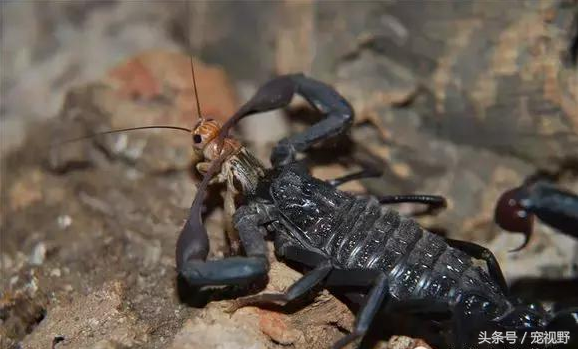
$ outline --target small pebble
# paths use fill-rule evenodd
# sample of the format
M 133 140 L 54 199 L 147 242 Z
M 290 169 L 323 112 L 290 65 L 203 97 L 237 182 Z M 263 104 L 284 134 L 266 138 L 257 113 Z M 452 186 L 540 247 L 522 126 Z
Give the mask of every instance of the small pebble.
M 46 255 L 46 246 L 43 242 L 39 242 L 34 248 L 29 258 L 29 263 L 33 265 L 42 265 L 45 259 Z
M 68 228 L 72 223 L 72 219 L 70 216 L 66 215 L 61 215 L 57 217 L 57 223 L 59 227 L 59 228 L 64 229 Z
M 17 275 L 12 277 L 11 276 L 10 282 L 10 286 L 14 286 L 18 281 L 19 280 L 19 276 Z
M 51 270 L 50 275 L 51 276 L 56 277 L 60 277 L 61 275 L 61 270 L 59 268 L 55 268 Z
M 93 327 L 97 327 L 99 325 L 99 321 L 97 319 L 93 318 L 88 321 L 89 326 Z
M 31 295 L 35 294 L 38 290 L 38 285 L 36 277 L 33 274 L 30 280 L 25 286 L 26 289 L 29 294 Z

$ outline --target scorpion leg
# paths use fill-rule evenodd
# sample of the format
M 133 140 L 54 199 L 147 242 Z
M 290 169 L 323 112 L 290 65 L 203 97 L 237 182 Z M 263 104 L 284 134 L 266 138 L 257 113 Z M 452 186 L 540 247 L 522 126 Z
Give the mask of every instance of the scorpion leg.
M 283 306 L 292 301 L 301 298 L 323 281 L 331 271 L 333 267 L 330 261 L 327 260 L 307 273 L 289 287 L 285 292 L 265 293 L 258 294 L 240 298 L 234 300 L 232 305 L 229 310 L 234 311 L 245 306 L 259 303 L 262 304 L 277 304 Z
M 335 269 L 326 257 L 293 245 L 285 245 L 279 248 L 281 255 L 285 258 L 308 265 L 323 261 L 292 285 L 284 293 L 265 293 L 246 297 L 236 300 L 230 310 L 234 311 L 241 307 L 257 303 L 272 303 L 284 305 L 291 301 L 301 297 L 325 280 L 325 286 L 331 286 L 366 287 L 373 286 L 368 296 L 364 298 L 365 302 L 357 317 L 356 324 L 353 332 L 334 344 L 333 349 L 341 348 L 364 335 L 367 331 L 375 315 L 379 310 L 389 291 L 387 275 L 377 270 L 359 269 Z
M 267 257 L 267 247 L 264 239 L 266 232 L 262 224 L 270 219 L 267 211 L 256 205 L 239 207 L 235 215 L 235 225 L 239 232 L 240 239 L 248 257 L 231 257 L 220 260 L 205 261 L 201 259 L 186 258 L 187 256 L 180 256 L 181 261 L 178 265 L 179 274 L 192 286 L 227 285 L 232 285 L 251 282 L 266 275 L 269 269 Z M 182 250 L 187 251 L 183 246 Z
M 260 303 L 263 304 L 271 303 L 283 305 L 301 297 L 323 281 L 332 270 L 333 266 L 328 258 L 320 253 L 302 248 L 293 244 L 281 235 L 275 236 L 275 249 L 278 256 L 284 259 L 295 261 L 304 265 L 314 268 L 288 288 L 286 292 L 264 293 L 249 296 L 236 299 L 229 308 L 229 312 L 233 312 L 240 308 L 248 305 Z
M 415 203 L 426 204 L 435 207 L 445 207 L 447 204 L 446 200 L 443 196 L 433 195 L 387 195 L 378 197 L 378 201 L 382 204 L 410 203 Z
M 282 139 L 274 148 L 271 157 L 272 165 L 276 167 L 290 163 L 295 159 L 296 152 L 305 150 L 315 143 L 342 133 L 348 129 L 353 123 L 354 112 L 349 103 L 330 86 L 319 81 L 307 77 L 302 74 L 292 74 L 278 77 L 270 81 L 261 87 L 251 99 L 247 102 L 224 124 L 219 137 L 223 140 L 232 126 L 240 119 L 248 115 L 284 107 L 288 105 L 295 94 L 299 94 L 307 100 L 313 107 L 326 116 L 325 118 L 304 131 L 290 137 Z
M 376 199 L 382 204 L 387 204 L 410 203 L 423 204 L 427 205 L 427 209 L 423 212 L 420 212 L 420 214 L 426 214 L 447 207 L 447 203 L 446 199 L 442 196 L 434 195 L 388 195 L 384 196 L 381 196 Z
M 341 287 L 339 286 L 364 288 L 373 286 L 372 290 L 369 295 L 363 298 L 366 303 L 360 313 L 355 332 L 359 333 L 342 345 L 345 345 L 361 335 L 368 329 L 370 321 L 381 306 L 384 296 L 389 292 L 387 277 L 382 271 L 375 269 L 345 269 L 331 268 L 324 280 L 324 286 L 331 287 Z M 276 238 L 275 242 L 277 249 L 283 258 L 309 266 L 316 264 L 322 265 L 327 262 L 327 257 L 313 251 L 307 250 L 289 243 L 282 246 L 277 246 L 283 242 Z
M 353 332 L 339 340 L 331 347 L 334 349 L 342 348 L 357 339 L 363 337 L 369 328 L 374 317 L 381 307 L 389 291 L 389 287 L 387 275 L 382 273 L 373 281 L 375 281 L 374 285 L 366 299 L 365 303 L 362 307 L 357 316 Z
M 337 187 L 347 182 L 367 178 L 372 178 L 381 176 L 383 172 L 376 168 L 372 168 L 368 167 L 356 172 L 333 179 L 326 181 L 331 185 Z
M 446 238 L 445 239 L 449 246 L 460 250 L 470 255 L 475 258 L 480 259 L 485 261 L 487 265 L 489 273 L 498 284 L 505 295 L 509 295 L 509 289 L 499 264 L 493 253 L 489 249 L 474 243 Z

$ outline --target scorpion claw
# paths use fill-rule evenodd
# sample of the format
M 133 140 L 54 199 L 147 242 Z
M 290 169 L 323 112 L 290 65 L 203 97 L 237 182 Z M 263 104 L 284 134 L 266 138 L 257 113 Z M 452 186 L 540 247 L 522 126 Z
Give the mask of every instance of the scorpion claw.
M 194 286 L 215 286 L 244 285 L 248 284 L 262 277 L 267 272 L 268 264 L 265 259 L 256 257 L 230 257 L 225 259 L 206 261 L 188 261 L 179 272 L 189 285 Z
M 198 186 L 196 195 L 190 209 L 189 216 L 178 238 L 176 246 L 176 263 L 177 269 L 180 273 L 187 264 L 192 261 L 204 261 L 209 253 L 209 240 L 207 231 L 204 226 L 202 219 L 203 201 L 209 184 L 211 179 L 220 167 L 226 156 L 226 154 L 211 163 L 201 182 Z

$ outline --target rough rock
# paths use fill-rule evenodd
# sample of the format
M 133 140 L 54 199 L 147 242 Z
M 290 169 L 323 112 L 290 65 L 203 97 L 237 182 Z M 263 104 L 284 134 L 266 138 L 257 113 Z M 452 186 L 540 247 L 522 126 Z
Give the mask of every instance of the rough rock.
M 33 333 L 24 338 L 21 344 L 21 348 L 32 349 L 36 348 L 41 349 L 49 347 L 55 337 L 60 336 L 64 338 L 58 346 L 90 349 L 116 347 L 137 347 L 147 340 L 147 326 L 142 323 L 133 315 L 123 310 L 124 287 L 120 281 L 105 284 L 101 289 L 86 296 L 82 295 L 77 295 L 69 302 L 46 309 L 46 317 L 42 320 Z
M 406 337 L 400 336 L 392 336 L 386 345 L 386 349 L 432 349 L 429 345 L 421 340 L 417 340 Z
M 176 335 L 172 343 L 168 348 L 175 349 L 183 349 L 204 348 L 211 349 L 240 348 L 262 349 L 267 348 L 262 334 L 260 334 L 251 320 L 256 321 L 250 317 L 244 317 L 241 321 L 223 316 L 218 310 L 209 308 L 199 318 L 192 320 L 188 320 L 180 331 Z

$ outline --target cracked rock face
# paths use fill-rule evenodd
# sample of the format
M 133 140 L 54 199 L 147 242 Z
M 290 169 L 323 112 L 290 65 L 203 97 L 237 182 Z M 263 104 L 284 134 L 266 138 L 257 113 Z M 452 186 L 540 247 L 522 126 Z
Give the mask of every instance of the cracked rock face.
M 341 2 L 237 2 L 233 4 L 194 2 L 190 22 L 184 7 L 111 1 L 101 4 L 4 5 L 3 23 L 35 23 L 38 27 L 2 33 L 10 50 L 3 72 L 2 136 L 0 228 L 2 232 L 1 264 L 0 335 L 2 348 L 75 348 L 324 348 L 352 330 L 356 308 L 323 291 L 306 302 L 285 309 L 246 307 L 229 315 L 227 293 L 215 289 L 205 307 L 190 306 L 176 295 L 174 245 L 194 196 L 195 173 L 190 174 L 191 135 L 168 130 L 138 131 L 107 135 L 51 147 L 52 143 L 113 129 L 157 124 L 191 127 L 197 118 L 188 57 L 181 53 L 191 35 L 196 75 L 203 114 L 225 121 L 271 73 L 302 71 L 334 85 L 355 106 L 356 123 L 347 137 L 315 151 L 312 172 L 320 178 L 334 178 L 353 171 L 365 160 L 375 161 L 385 170 L 382 177 L 348 184 L 341 189 L 372 194 L 429 193 L 447 196 L 450 207 L 435 216 L 418 217 L 424 227 L 451 237 L 480 243 L 494 252 L 515 295 L 544 302 L 566 299 L 576 293 L 578 243 L 539 223 L 527 249 L 515 254 L 506 252 L 520 244 L 522 237 L 503 233 L 493 222 L 494 205 L 500 194 L 533 176 L 543 175 L 570 190 L 578 192 L 577 76 L 568 49 L 575 38 L 570 31 L 577 5 L 571 1 L 522 2 L 518 7 L 482 1 L 453 6 L 449 3 L 414 7 L 410 1 L 356 4 Z M 240 124 L 236 135 L 267 164 L 273 142 L 319 118 L 298 98 L 287 112 L 276 112 Z M 394 315 L 371 333 L 368 348 L 428 348 L 434 344 L 388 332 L 382 325 L 405 324 L 402 314 Z M 226 249 L 219 189 L 213 189 L 205 217 L 211 240 L 210 258 L 222 258 Z M 283 291 L 302 274 L 270 256 L 272 267 L 265 290 Z M 410 205 L 397 205 L 398 211 L 409 215 L 417 209 Z M 4 141 L 13 136 L 21 139 L 10 146 Z M 90 42 L 91 49 L 82 50 L 81 42 Z M 27 21 L 28 16 L 39 16 L 43 21 Z

